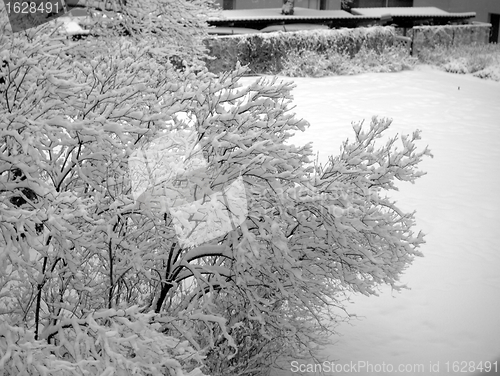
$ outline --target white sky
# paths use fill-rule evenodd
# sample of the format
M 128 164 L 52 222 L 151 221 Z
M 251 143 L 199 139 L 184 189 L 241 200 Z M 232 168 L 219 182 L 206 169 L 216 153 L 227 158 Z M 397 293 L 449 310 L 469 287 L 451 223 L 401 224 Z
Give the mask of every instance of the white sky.
M 421 250 L 426 257 L 417 259 L 401 279 L 413 289 L 393 294 L 387 289 L 378 297 L 353 296 L 349 311 L 365 318 L 340 327 L 341 337 L 334 338 L 326 353 L 342 365 L 361 362 L 370 363 L 374 367 L 391 364 L 395 372 L 370 372 L 358 368 L 355 372 L 325 373 L 339 375 L 466 375 L 470 372 L 448 372 L 446 363 L 490 361 L 497 359 L 500 366 L 500 218 L 500 82 L 484 81 L 471 76 L 447 74 L 424 66 L 413 71 L 383 74 L 369 74 L 322 78 L 293 78 L 298 87 L 293 91 L 297 114 L 310 122 L 311 126 L 305 133 L 294 136 L 299 145 L 313 140 L 315 151 L 320 151 L 320 160 L 325 160 L 328 154 L 338 154 L 340 144 L 347 137 L 352 137 L 351 121 L 368 120 L 374 115 L 394 118 L 389 134 L 408 134 L 417 128 L 422 130 L 421 148 L 428 144 L 435 158 L 425 158 L 420 168 L 429 173 L 413 184 L 399 184 L 401 191 L 391 194 L 406 211 L 417 210 L 417 228 L 429 234 Z M 424 372 L 410 371 L 413 365 L 423 365 Z M 406 372 L 397 372 L 398 365 L 409 366 Z M 244 78 L 242 82 L 251 82 L 252 78 Z

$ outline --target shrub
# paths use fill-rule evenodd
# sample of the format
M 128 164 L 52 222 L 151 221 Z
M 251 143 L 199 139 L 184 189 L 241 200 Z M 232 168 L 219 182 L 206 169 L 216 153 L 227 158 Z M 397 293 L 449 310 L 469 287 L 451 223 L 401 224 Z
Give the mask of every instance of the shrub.
M 413 234 L 414 216 L 400 210 L 382 192 L 395 188 L 395 179 L 413 182 L 424 173 L 415 169 L 429 150 L 416 151 L 419 132 L 401 138 L 403 148 L 395 148 L 396 137 L 381 147 L 375 144 L 391 122 L 375 118 L 367 129 L 354 124 L 354 140 L 343 144 L 340 156 L 332 157 L 324 168 L 311 166 L 312 146 L 297 147 L 288 143 L 294 132 L 303 131 L 309 124 L 292 113 L 292 83 L 263 79 L 241 89 L 242 67 L 216 77 L 201 65 L 176 71 L 165 57 L 181 48 L 174 41 L 172 49 L 160 39 L 151 44 L 153 29 L 143 38 L 117 35 L 89 40 L 88 44 L 69 43 L 65 36 L 54 36 L 51 24 L 14 35 L 0 34 L 2 68 L 0 79 L 0 372 L 58 375 L 111 374 L 115 373 L 201 375 L 203 361 L 210 374 L 263 374 L 278 356 L 301 356 L 312 353 L 339 320 L 337 313 L 348 290 L 373 296 L 381 283 L 400 290 L 399 276 L 419 253 L 424 234 Z M 243 220 L 226 232 L 199 244 L 183 246 L 172 209 L 155 210 L 153 200 L 167 183 L 157 180 L 157 166 L 195 183 L 191 199 L 198 195 L 220 208 L 225 204 L 213 197 L 230 181 L 240 180 L 244 183 L 246 211 Z M 206 159 L 206 168 L 184 171 L 182 165 L 146 165 L 147 187 L 140 201 L 132 191 L 133 174 L 128 164 L 135 152 L 146 151 L 158 140 L 169 142 L 188 130 L 197 136 L 191 139 Z M 217 213 L 198 211 L 192 223 L 187 210 L 181 213 L 182 224 L 218 222 Z M 130 27 L 148 25 L 149 13 L 129 16 Z M 197 14 L 186 12 L 182 21 L 196 20 Z M 181 24 L 177 26 L 184 37 L 190 31 Z
M 478 77 L 483 78 L 488 78 L 496 80 L 500 75 L 500 46 L 496 44 L 488 44 L 484 45 L 448 46 L 441 46 L 430 49 L 424 49 L 418 53 L 418 58 L 420 63 L 428 64 L 436 66 L 448 72 L 466 74 L 473 74 Z
M 417 59 L 410 57 L 405 47 L 387 47 L 379 51 L 363 46 L 359 52 L 353 56 L 345 52 L 320 53 L 309 51 L 297 52 L 293 52 L 287 56 L 283 63 L 283 69 L 280 74 L 293 77 L 302 77 L 306 76 L 317 77 L 336 75 L 357 74 L 367 72 L 395 72 L 410 69 L 415 65 Z

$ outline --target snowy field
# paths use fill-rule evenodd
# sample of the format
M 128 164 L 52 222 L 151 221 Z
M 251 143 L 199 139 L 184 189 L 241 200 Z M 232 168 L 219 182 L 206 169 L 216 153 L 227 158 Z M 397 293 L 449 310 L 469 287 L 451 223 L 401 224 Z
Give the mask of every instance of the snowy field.
M 435 158 L 425 158 L 420 168 L 429 173 L 414 184 L 399 183 L 400 191 L 391 194 L 406 211 L 416 210 L 417 228 L 427 234 L 426 243 L 421 248 L 425 258 L 417 258 L 401 279 L 412 289 L 393 294 L 388 288 L 382 289 L 379 297 L 353 296 L 349 311 L 362 317 L 338 328 L 342 336 L 334 338 L 326 353 L 343 372 L 332 372 L 332 365 L 319 365 L 327 375 L 465 375 L 478 374 L 468 367 L 495 360 L 500 369 L 500 83 L 441 72 L 428 67 L 419 67 L 412 71 L 397 73 L 317 78 L 293 78 L 298 87 L 293 91 L 296 114 L 312 124 L 306 132 L 295 135 L 294 142 L 301 145 L 312 140 L 315 151 L 320 151 L 320 160 L 325 160 L 328 154 L 338 154 L 340 144 L 347 137 L 354 137 L 350 122 L 364 120 L 368 123 L 373 115 L 393 118 L 393 123 L 387 134 L 408 134 L 417 128 L 422 130 L 422 140 L 417 144 L 422 148 L 428 144 Z M 290 372 L 283 375 L 296 375 L 297 367 L 290 366 Z M 256 79 L 244 77 L 243 84 Z

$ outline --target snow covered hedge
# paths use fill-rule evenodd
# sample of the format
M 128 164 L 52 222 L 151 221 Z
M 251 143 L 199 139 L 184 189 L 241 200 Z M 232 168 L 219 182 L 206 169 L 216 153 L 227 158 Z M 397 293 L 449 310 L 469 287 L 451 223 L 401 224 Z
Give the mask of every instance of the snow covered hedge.
M 455 46 L 456 47 L 472 45 L 481 45 L 488 44 L 491 24 L 479 23 L 475 23 L 468 25 L 454 25 L 432 26 L 416 26 L 408 31 L 408 36 L 412 38 L 413 42 L 413 53 L 416 57 L 422 50 L 429 49 Z
M 395 29 L 391 27 L 374 26 L 369 28 L 316 30 L 289 32 L 264 33 L 206 38 L 204 42 L 209 50 L 209 55 L 217 58 L 207 63 L 209 70 L 216 73 L 233 69 L 237 61 L 244 65 L 248 64 L 253 74 L 275 74 L 283 70 L 283 60 L 291 54 L 306 51 L 321 54 L 340 53 L 355 56 L 362 48 L 379 52 L 386 48 L 394 45 Z

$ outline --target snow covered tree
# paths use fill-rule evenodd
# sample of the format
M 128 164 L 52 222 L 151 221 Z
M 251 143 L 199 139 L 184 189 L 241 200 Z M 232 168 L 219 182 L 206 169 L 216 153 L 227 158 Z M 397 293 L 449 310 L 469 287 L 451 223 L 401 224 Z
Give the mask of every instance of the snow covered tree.
M 189 33 L 193 42 L 198 31 L 188 31 L 187 25 L 198 22 L 198 8 L 193 15 L 186 4 L 182 20 L 177 22 L 177 31 L 155 45 L 145 38 L 123 38 L 103 27 L 100 34 L 76 44 L 58 33 L 53 22 L 15 34 L 9 31 L 5 9 L 1 8 L 0 57 L 2 63 L 0 73 L 0 225 L 1 229 L 0 252 L 0 349 L 2 374 L 22 373 L 59 375 L 78 374 L 123 374 L 134 371 L 140 374 L 200 374 L 201 356 L 187 343 L 163 333 L 148 313 L 136 307 L 141 298 L 128 291 L 125 304 L 120 299 L 122 289 L 128 288 L 140 275 L 127 276 L 120 267 L 124 264 L 130 269 L 130 260 L 121 261 L 115 254 L 115 240 L 121 233 L 123 224 L 109 225 L 111 217 L 100 211 L 120 189 L 128 171 L 126 157 L 134 143 L 155 133 L 176 109 L 182 108 L 183 93 L 180 75 L 163 57 L 188 53 L 192 60 L 202 55 L 202 48 L 193 43 L 193 50 L 169 44 L 170 39 L 176 43 Z M 171 8 L 180 12 L 183 4 L 176 1 Z M 170 92 L 178 93 L 177 99 L 163 97 Z
M 93 36 L 109 38 L 110 35 L 128 35 L 131 39 L 142 42 L 146 40 L 156 48 L 156 52 L 169 57 L 174 57 L 180 64 L 185 60 L 190 63 L 206 56 L 202 39 L 207 36 L 208 26 L 206 22 L 208 17 L 216 15 L 217 11 L 211 0 L 132 0 L 122 1 L 118 0 L 110 1 L 81 0 L 73 2 L 75 6 L 87 9 L 92 21 L 88 26 Z
M 341 314 L 345 292 L 354 291 L 372 295 L 379 284 L 389 284 L 398 290 L 398 276 L 412 261 L 423 238 L 413 234 L 413 216 L 398 209 L 383 193 L 394 186 L 395 179 L 413 181 L 423 174 L 415 169 L 428 150 L 415 151 L 419 133 L 402 138 L 403 149 L 395 148 L 396 138 L 381 146 L 374 145 L 391 122 L 374 118 L 368 130 L 355 125 L 355 140 L 344 144 L 340 154 L 323 167 L 314 166 L 312 146 L 298 147 L 288 144 L 292 133 L 306 129 L 308 122 L 294 117 L 290 84 L 264 78 L 243 89 L 237 82 L 246 69 L 242 68 L 215 77 L 196 60 L 204 54 L 201 44 L 185 51 L 178 39 L 189 34 L 192 23 L 203 29 L 192 7 L 202 2 L 148 1 L 143 11 L 128 18 L 112 18 L 134 31 L 124 37 L 98 19 L 93 29 L 95 37 L 77 43 L 55 33 L 52 23 L 19 34 L 0 33 L 0 144 L 0 368 L 6 375 L 19 373 L 59 375 L 186 374 L 263 375 L 278 358 L 310 356 L 345 316 Z M 191 164 L 189 168 L 158 163 L 156 172 L 147 170 L 148 182 L 139 198 L 131 162 L 134 156 L 188 139 L 180 165 Z M 214 229 L 221 213 L 233 219 L 231 230 L 205 238 L 183 237 L 182 229 Z M 183 56 L 191 62 L 180 72 L 164 57 Z M 173 35 L 159 18 L 181 17 Z M 244 209 L 236 214 L 232 208 L 235 201 L 244 202 Z M 171 186 L 157 179 L 167 175 L 174 180 Z M 168 10 L 184 8 L 183 12 L 172 17 Z M 205 161 L 196 165 L 192 152 Z M 126 1 L 131 13 L 137 3 Z M 165 39 L 152 42 L 161 32 Z M 236 191 L 227 188 L 239 184 Z

